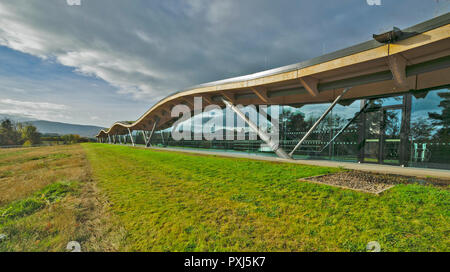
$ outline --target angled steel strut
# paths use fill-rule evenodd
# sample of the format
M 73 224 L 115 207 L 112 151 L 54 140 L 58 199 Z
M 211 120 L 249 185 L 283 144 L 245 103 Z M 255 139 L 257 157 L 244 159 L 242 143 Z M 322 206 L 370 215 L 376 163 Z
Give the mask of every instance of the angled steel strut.
M 294 148 L 288 155 L 292 157 L 293 154 L 301 145 L 312 132 L 320 123 L 334 107 L 339 101 L 342 97 L 350 88 L 347 88 L 343 90 L 343 91 L 334 101 L 329 107 L 316 122 L 305 135 Z
M 140 131 L 142 132 L 143 137 L 145 146 L 147 147 L 147 142 L 148 144 L 147 138 L 147 134 L 145 130 Z
M 132 146 L 135 146 L 134 140 L 130 129 L 128 127 L 128 130 L 132 144 Z
M 147 141 L 146 143 L 146 147 L 151 147 L 151 139 L 156 127 L 157 123 L 157 121 L 155 121 L 152 129 L 149 136 Z
M 226 106 L 230 107 L 233 111 L 249 125 L 258 135 L 279 157 L 286 159 L 291 159 L 291 157 L 280 147 L 279 143 L 277 143 L 271 139 L 270 135 L 259 129 L 259 127 L 249 119 L 248 119 L 242 111 L 227 100 L 226 99 L 222 99 Z
M 354 117 L 335 135 L 320 151 L 317 152 L 320 153 L 324 150 L 333 142 L 334 142 L 337 137 L 346 129 L 350 126 L 350 124 L 354 122 L 359 116 L 362 112 L 364 112 L 371 103 L 373 101 L 369 100 L 368 100 L 358 113 L 356 113 Z

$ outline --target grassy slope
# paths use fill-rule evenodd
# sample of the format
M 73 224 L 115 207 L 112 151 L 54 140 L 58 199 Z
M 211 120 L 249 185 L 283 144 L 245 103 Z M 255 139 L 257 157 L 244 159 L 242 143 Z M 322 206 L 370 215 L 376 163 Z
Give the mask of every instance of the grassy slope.
M 84 151 L 79 145 L 32 148 L 0 149 L 0 233 L 7 235 L 7 239 L 0 242 L 0 252 L 5 251 L 65 251 L 68 242 L 74 240 L 79 241 L 82 245 L 82 250 L 115 250 L 116 239 L 120 239 L 120 228 L 113 228 L 108 221 L 108 214 L 103 211 L 103 205 L 90 178 L 90 172 Z
M 266 162 L 145 150 L 126 147 L 97 144 L 85 144 L 85 148 L 94 173 L 94 178 L 111 203 L 111 208 L 128 233 L 121 246 L 120 250 L 153 251 L 364 251 L 367 243 L 374 240 L 380 243 L 383 251 L 449 251 L 450 193 L 446 190 L 416 185 L 399 185 L 379 197 L 372 195 L 320 185 L 298 182 L 298 178 L 338 171 L 338 169 Z
M 86 176 L 84 153 L 80 146 L 56 146 L 54 147 L 26 148 L 0 149 L 0 206 L 11 201 L 25 197 L 38 190 L 54 182 L 61 180 L 79 180 Z

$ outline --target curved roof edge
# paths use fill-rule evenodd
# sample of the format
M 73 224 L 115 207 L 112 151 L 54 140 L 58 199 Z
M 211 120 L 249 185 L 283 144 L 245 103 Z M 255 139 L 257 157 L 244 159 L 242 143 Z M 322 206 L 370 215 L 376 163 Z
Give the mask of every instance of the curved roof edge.
M 153 109 L 166 100 L 176 95 L 197 89 L 219 86 L 224 84 L 237 83 L 250 80 L 256 80 L 266 77 L 294 71 L 330 61 L 342 58 L 366 51 L 384 46 L 386 45 L 375 40 L 370 40 L 365 42 L 361 43 L 330 53 L 297 63 L 271 69 L 246 75 L 195 85 L 172 93 L 161 99 L 157 102 L 134 122 L 126 125 L 124 122 L 115 122 L 107 131 L 102 130 L 95 136 L 107 135 L 114 127 L 118 126 L 127 129 L 131 128 L 134 126 L 153 110 Z M 404 40 L 437 28 L 450 24 L 450 13 L 445 14 L 407 28 L 402 30 L 404 34 L 398 41 Z

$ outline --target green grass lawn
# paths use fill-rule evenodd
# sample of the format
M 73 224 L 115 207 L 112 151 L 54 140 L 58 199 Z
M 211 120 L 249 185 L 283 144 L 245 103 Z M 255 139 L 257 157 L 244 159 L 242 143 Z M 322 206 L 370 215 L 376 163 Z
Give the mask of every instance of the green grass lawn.
M 378 241 L 383 251 L 450 251 L 450 194 L 448 190 L 418 185 L 399 185 L 379 196 L 321 185 L 299 182 L 299 178 L 335 172 L 339 169 L 209 156 L 203 156 L 100 144 L 83 144 L 93 171 L 93 177 L 98 186 L 110 203 L 116 221 L 127 230 L 119 250 L 144 251 L 364 251 L 368 241 Z

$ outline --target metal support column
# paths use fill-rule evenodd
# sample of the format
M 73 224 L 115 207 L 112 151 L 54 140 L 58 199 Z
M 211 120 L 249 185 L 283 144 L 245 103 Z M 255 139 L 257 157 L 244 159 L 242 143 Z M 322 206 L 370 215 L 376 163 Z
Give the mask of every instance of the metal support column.
M 226 106 L 229 107 L 240 117 L 249 125 L 249 127 L 253 129 L 264 142 L 280 157 L 286 159 L 291 159 L 291 157 L 280 147 L 279 143 L 274 142 L 269 135 L 264 132 L 265 131 L 260 130 L 258 126 L 245 116 L 245 115 L 240 109 L 235 106 L 230 102 L 228 100 L 222 99 Z
M 364 110 L 361 114 L 361 117 L 358 123 L 358 147 L 357 145 L 358 151 L 358 162 L 360 163 L 364 161 L 364 152 L 365 138 L 366 118 L 366 113 Z M 362 101 L 361 99 L 361 104 L 360 108 L 362 109 L 365 104 L 366 102 L 367 104 L 367 99 L 363 99 Z
M 134 140 L 130 129 L 128 128 L 127 128 L 129 133 L 132 144 L 132 146 L 135 146 Z
M 412 95 L 409 93 L 404 95 L 403 102 L 402 119 L 401 123 L 400 142 L 400 165 L 404 166 L 408 166 L 410 155 L 411 150 L 410 149 L 410 143 L 409 139 L 411 123 Z
M 327 115 L 334 107 L 339 101 L 342 97 L 350 88 L 347 88 L 343 90 L 343 91 L 334 101 L 330 106 L 316 122 L 305 135 L 300 141 L 289 154 L 292 158 L 293 153 L 299 148 L 304 141 L 313 131 Z

